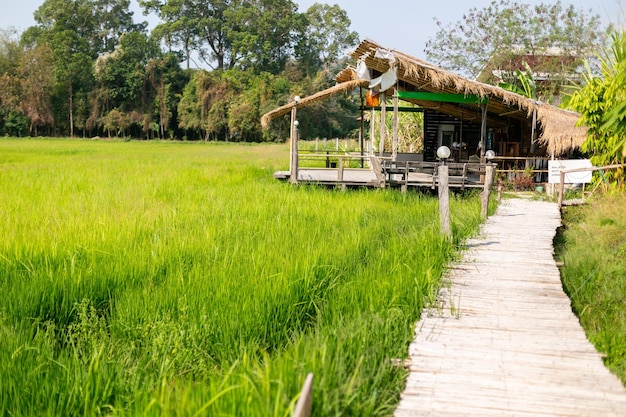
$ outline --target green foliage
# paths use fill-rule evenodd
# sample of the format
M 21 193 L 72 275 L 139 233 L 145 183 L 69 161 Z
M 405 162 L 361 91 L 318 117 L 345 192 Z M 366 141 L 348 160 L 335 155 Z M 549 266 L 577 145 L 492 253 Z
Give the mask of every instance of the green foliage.
M 40 46 L 33 49 L 24 51 L 21 55 L 18 68 L 18 76 L 21 82 L 21 93 L 22 99 L 20 105 L 21 112 L 30 120 L 30 133 L 37 136 L 39 126 L 44 126 L 53 124 L 54 120 L 51 101 L 53 92 L 54 80 L 54 76 L 50 69 L 53 65 L 53 60 L 52 51 L 46 46 Z
M 587 139 L 581 149 L 590 155 L 593 164 L 599 166 L 624 163 L 626 157 L 625 122 L 626 107 L 624 107 L 626 79 L 623 74 L 626 67 L 626 32 L 612 34 L 613 45 L 610 50 L 606 50 L 600 55 L 601 75 L 597 76 L 593 74 L 588 63 L 584 86 L 574 89 L 568 101 L 568 106 L 581 114 L 581 118 L 579 124 L 587 127 Z M 606 173 L 606 177 L 615 187 L 622 188 L 624 184 L 624 169 L 617 169 Z
M 420 311 L 436 290 L 444 267 L 454 254 L 454 245 L 439 235 L 436 198 L 412 193 L 402 194 L 390 190 L 341 192 L 313 187 L 296 187 L 274 180 L 271 174 L 289 159 L 286 145 L 237 145 L 159 142 L 4 140 L 0 141 L 0 192 L 3 196 L 0 249 L 0 366 L 3 372 L 0 396 L 0 415 L 209 415 L 288 416 L 307 372 L 315 372 L 313 415 L 390 415 L 403 387 L 406 371 L 393 365 L 391 359 L 405 357 Z M 481 216 L 479 198 L 454 196 L 451 203 L 455 242 L 475 232 Z
M 16 71 L 17 63 L 19 62 L 20 50 L 19 40 L 16 32 L 12 29 L 4 29 L 0 28 L 0 75 L 9 74 L 14 74 Z
M 525 71 L 517 70 L 515 72 L 515 77 L 509 82 L 503 82 L 499 83 L 499 87 L 532 99 L 537 99 L 537 85 L 534 78 L 532 69 L 527 62 L 524 61 L 523 64 Z
M 561 1 L 550 4 L 543 3 L 533 6 L 508 0 L 494 1 L 487 7 L 480 9 L 473 7 L 459 21 L 445 25 L 438 19 L 439 32 L 427 42 L 426 52 L 430 60 L 448 69 L 476 78 L 481 74 L 491 74 L 492 70 L 502 69 L 508 70 L 512 67 L 511 61 L 521 54 L 535 57 L 533 68 L 536 72 L 558 73 L 571 73 L 580 65 L 582 60 L 604 45 L 605 33 L 601 26 L 600 16 L 587 14 L 584 10 L 578 10 L 572 5 L 564 6 Z M 563 57 L 575 57 L 570 61 L 557 62 L 541 59 L 552 48 L 559 48 Z
M 145 32 L 146 23 L 134 23 L 129 0 L 45 0 L 34 14 L 36 25 L 26 30 L 18 41 L 17 34 L 7 31 L 0 33 L 0 128 L 3 133 L 25 134 L 14 122 L 28 118 L 31 135 L 73 135 L 76 127 L 82 136 L 121 135 L 137 138 L 160 138 L 234 140 L 242 141 L 284 140 L 287 135 L 286 122 L 278 122 L 268 131 L 261 131 L 260 115 L 287 102 L 294 94 L 311 94 L 334 83 L 329 76 L 343 49 L 356 43 L 357 35 L 349 30 L 350 21 L 339 7 L 312 7 L 310 23 L 291 0 L 226 1 L 222 0 L 148 0 L 139 2 L 146 12 L 156 13 L 161 20 L 149 37 Z M 330 109 L 310 123 L 310 134 L 327 134 L 344 136 L 354 129 L 354 101 L 335 99 Z M 318 60 L 311 66 L 303 59 L 296 64 L 296 37 L 315 33 L 305 51 Z M 194 58 L 217 70 L 209 76 L 202 70 L 188 70 Z M 180 69 L 181 61 L 186 61 L 187 71 Z M 320 65 L 327 70 L 318 76 Z M 20 68 L 19 62 L 30 62 Z M 166 45 L 166 53 L 159 46 Z
M 304 32 L 299 36 L 295 49 L 295 54 L 302 73 L 311 76 L 321 69 L 326 68 L 332 63 L 336 62 L 341 56 L 342 51 L 358 44 L 358 33 L 348 30 L 351 23 L 345 11 L 336 4 L 332 6 L 315 2 L 306 12 L 303 17 L 305 21 Z
M 572 301 L 572 306 L 586 332 L 589 339 L 601 353 L 606 354 L 605 364 L 626 384 L 626 282 L 626 221 L 626 198 L 623 194 L 594 201 L 588 206 L 567 208 L 563 217 L 564 229 L 557 237 L 555 248 L 557 256 L 565 265 L 560 269 L 564 287 Z
M 423 152 L 424 144 L 424 139 L 423 135 L 424 129 L 424 116 L 422 112 L 405 112 L 399 114 L 398 147 L 398 152 L 413 152 L 418 153 Z M 385 137 L 388 138 L 385 144 L 387 151 L 391 151 L 391 144 L 389 138 L 393 138 L 393 115 L 389 111 L 386 116 L 385 125 Z M 378 148 L 380 141 L 380 130 L 376 123 L 379 123 L 379 118 L 369 122 L 375 124 L 374 132 L 375 134 L 375 146 Z

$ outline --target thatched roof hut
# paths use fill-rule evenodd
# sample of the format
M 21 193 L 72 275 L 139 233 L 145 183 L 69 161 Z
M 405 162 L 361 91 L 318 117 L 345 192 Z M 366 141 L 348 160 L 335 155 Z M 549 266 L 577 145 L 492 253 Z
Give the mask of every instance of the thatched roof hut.
M 538 142 L 544 145 L 549 155 L 560 155 L 570 150 L 579 148 L 586 139 L 586 128 L 576 126 L 580 115 L 511 92 L 498 87 L 468 79 L 396 50 L 387 49 L 372 41 L 367 39 L 362 41 L 350 55 L 358 62 L 364 62 L 370 71 L 378 75 L 387 73 L 392 67 L 396 69 L 398 89 L 407 92 L 426 92 L 448 94 L 459 94 L 478 97 L 483 101 L 473 104 L 422 100 L 414 98 L 403 99 L 428 109 L 435 109 L 439 112 L 467 120 L 480 119 L 480 114 L 475 110 L 486 104 L 488 123 L 493 126 L 505 125 L 507 119 L 516 119 L 527 123 L 534 118 L 537 122 L 539 135 Z M 336 76 L 337 85 L 333 87 L 302 99 L 297 106 L 302 107 L 336 94 L 360 86 L 367 87 L 370 81 L 358 77 L 356 69 L 349 66 Z M 288 113 L 293 106 L 292 102 L 263 115 L 262 123 L 265 127 L 272 118 Z
M 549 154 L 559 155 L 571 149 L 580 147 L 586 138 L 586 128 L 576 126 L 580 116 L 574 112 L 564 110 L 511 92 L 498 87 L 470 80 L 398 51 L 391 49 L 397 68 L 398 79 L 406 84 L 411 88 L 425 91 L 472 94 L 489 99 L 488 111 L 496 115 L 505 115 L 512 118 L 525 119 L 531 118 L 535 110 L 537 114 L 537 120 L 543 129 L 539 141 L 545 144 Z M 390 66 L 389 60 L 374 57 L 377 51 L 385 48 L 366 38 L 351 54 L 354 59 L 364 60 L 367 66 L 381 73 L 386 72 Z M 440 103 L 413 101 L 424 107 L 439 106 L 439 110 L 456 116 L 463 115 L 463 108 L 447 104 L 443 110 Z M 344 82 L 357 73 L 353 69 L 342 71 L 337 78 L 338 83 Z

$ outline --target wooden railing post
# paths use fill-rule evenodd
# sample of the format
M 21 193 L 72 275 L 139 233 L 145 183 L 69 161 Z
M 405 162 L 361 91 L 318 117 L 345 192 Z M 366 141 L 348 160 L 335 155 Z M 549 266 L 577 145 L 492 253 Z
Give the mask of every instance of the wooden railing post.
M 564 189 L 565 173 L 562 169 L 560 173 L 559 194 L 558 203 L 559 210 L 562 206 L 563 204 L 564 193 Z
M 344 169 L 343 164 L 343 158 L 344 157 L 340 156 L 338 158 L 338 166 L 337 164 L 338 174 L 337 179 L 339 182 L 343 181 L 343 173 Z
M 485 220 L 488 216 L 488 211 L 490 195 L 491 188 L 493 183 L 494 173 L 494 166 L 491 164 L 487 164 L 485 168 L 486 168 L 485 173 L 485 179 L 483 192 L 481 194 L 481 215 Z
M 290 136 L 290 183 L 298 183 L 298 135 L 296 114 L 297 112 L 297 100 L 292 107 L 291 115 Z
M 306 378 L 299 397 L 294 410 L 293 417 L 310 417 L 312 405 L 313 374 L 314 373 L 309 373 Z
M 443 163 L 438 168 L 438 186 L 439 208 L 440 222 L 441 232 L 445 237 L 450 237 L 451 233 L 450 220 L 449 197 L 448 166 Z

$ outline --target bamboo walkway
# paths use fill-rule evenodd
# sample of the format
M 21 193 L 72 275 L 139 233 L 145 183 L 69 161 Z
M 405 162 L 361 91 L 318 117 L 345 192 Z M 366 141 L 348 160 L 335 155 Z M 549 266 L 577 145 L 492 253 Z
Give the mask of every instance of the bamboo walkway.
M 495 214 L 485 224 L 479 237 L 470 241 L 462 260 L 452 268 L 447 278 L 450 282 L 439 293 L 438 306 L 425 310 L 416 327 L 416 336 L 409 349 L 411 359 L 410 374 L 399 405 L 395 412 L 396 417 L 417 416 L 626 416 L 626 391 L 620 381 L 604 367 L 601 357 L 587 339 L 571 309 L 570 300 L 562 289 L 559 272 L 553 258 L 552 240 L 560 223 L 560 214 L 556 204 L 518 199 L 503 201 Z

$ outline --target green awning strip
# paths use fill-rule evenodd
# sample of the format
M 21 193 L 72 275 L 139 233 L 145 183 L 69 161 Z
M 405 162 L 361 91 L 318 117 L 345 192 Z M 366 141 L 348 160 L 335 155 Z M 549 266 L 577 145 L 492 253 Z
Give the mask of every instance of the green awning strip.
M 473 94 L 464 94 L 442 93 L 427 92 L 405 91 L 397 91 L 398 98 L 403 99 L 409 99 L 425 101 L 447 102 L 452 103 L 486 104 L 489 102 L 488 97 L 483 97 Z

